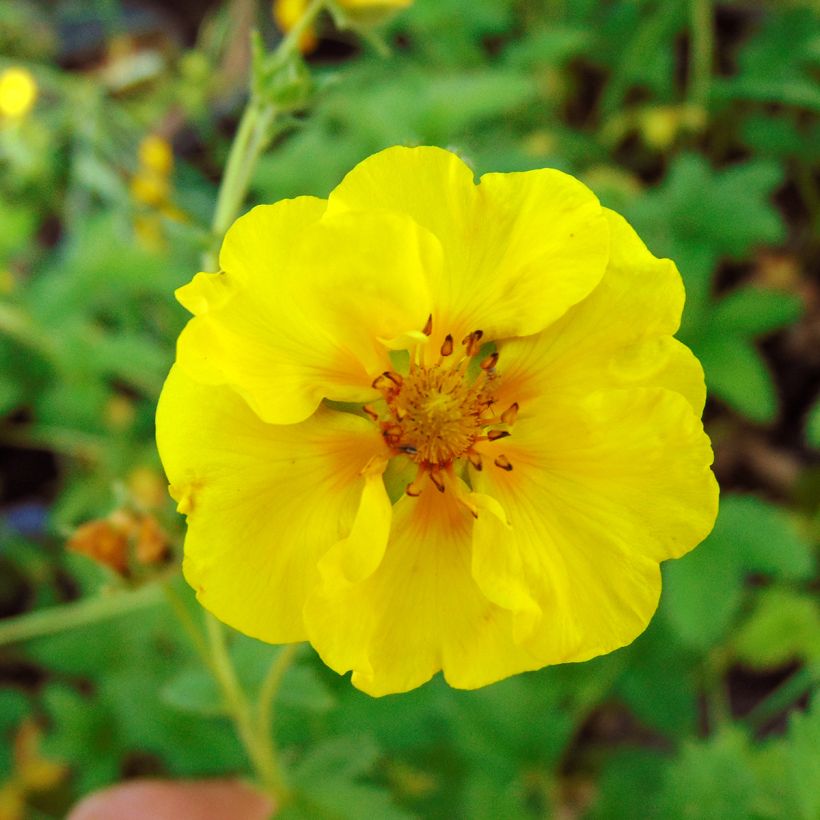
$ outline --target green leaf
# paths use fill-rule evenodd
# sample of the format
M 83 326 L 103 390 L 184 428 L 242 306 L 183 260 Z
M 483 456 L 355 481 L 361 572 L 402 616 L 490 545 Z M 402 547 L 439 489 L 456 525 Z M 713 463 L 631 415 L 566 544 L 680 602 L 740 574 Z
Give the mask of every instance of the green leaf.
M 802 820 L 813 820 L 820 815 L 820 743 L 820 697 L 815 693 L 810 709 L 805 713 L 792 713 L 787 740 L 787 765 L 797 810 L 796 816 Z
M 388 791 L 373 784 L 362 781 L 362 777 L 370 771 L 378 758 L 378 749 L 370 738 L 350 736 L 330 739 L 316 744 L 291 772 L 291 782 L 295 790 L 293 802 L 287 805 L 278 816 L 290 820 L 320 820 L 326 818 L 337 820 L 359 820 L 366 817 L 383 818 L 387 820 L 407 820 L 409 815 L 394 805 Z
M 752 496 L 725 495 L 722 499 L 719 515 L 713 531 L 707 539 L 691 553 L 678 560 L 664 565 L 665 586 L 661 606 L 663 616 L 685 645 L 704 651 L 719 641 L 726 633 L 738 612 L 743 596 L 744 579 L 748 573 L 765 573 L 777 579 L 799 580 L 810 577 L 813 567 L 810 544 L 796 530 L 789 516 L 777 507 Z
M 738 336 L 721 336 L 718 327 L 692 345 L 703 366 L 708 390 L 727 404 L 753 421 L 760 423 L 771 423 L 777 415 L 777 398 L 771 377 L 759 354 L 750 342 Z
M 750 766 L 751 755 L 747 740 L 739 730 L 726 728 L 705 741 L 685 743 L 678 758 L 668 764 L 659 801 L 661 809 L 659 815 L 667 820 L 696 820 L 710 818 L 725 820 L 748 820 L 756 815 L 754 809 L 758 799 L 758 787 Z
M 745 571 L 766 574 L 776 579 L 791 580 L 808 580 L 814 575 L 814 561 L 812 544 L 809 539 L 798 530 L 794 518 L 780 507 L 750 495 L 727 495 L 722 498 L 720 514 L 713 537 L 734 543 L 740 565 Z
M 716 304 L 712 313 L 711 320 L 719 330 L 720 334 L 736 334 L 746 336 L 756 336 L 771 332 L 795 321 L 800 317 L 803 307 L 801 299 L 795 295 L 773 290 L 756 287 L 744 287 L 736 289 Z
M 662 184 L 630 204 L 628 216 L 653 252 L 676 258 L 676 251 L 683 245 L 706 245 L 719 257 L 741 258 L 754 247 L 779 242 L 784 235 L 782 222 L 771 201 L 771 195 L 782 178 L 782 172 L 777 164 L 762 160 L 753 160 L 735 165 L 723 170 L 713 170 L 701 156 L 684 153 L 675 160 Z
M 751 666 L 761 668 L 772 668 L 798 660 L 809 662 L 820 660 L 820 607 L 814 597 L 777 587 L 765 590 L 759 595 L 756 607 L 750 616 L 733 635 L 732 643 L 738 659 Z
M 692 734 L 697 724 L 698 706 L 693 669 L 695 656 L 683 646 L 664 618 L 655 618 L 645 632 L 629 648 L 630 657 L 623 674 L 617 684 L 616 692 L 640 721 L 672 737 L 685 737 Z
M 809 445 L 815 448 L 820 448 L 820 401 L 817 401 L 810 410 L 807 416 L 806 425 L 806 437 Z
M 213 716 L 228 714 L 221 693 L 211 674 L 203 669 L 192 668 L 184 670 L 176 675 L 160 689 L 159 694 L 163 702 L 181 711 L 201 715 Z
M 642 820 L 653 820 L 659 816 L 658 812 L 657 797 L 663 783 L 665 761 L 663 757 L 654 752 L 636 749 L 629 749 L 622 751 L 618 751 L 608 760 L 598 783 L 598 796 L 589 815 L 589 820 L 610 820 L 614 818 L 642 818 Z

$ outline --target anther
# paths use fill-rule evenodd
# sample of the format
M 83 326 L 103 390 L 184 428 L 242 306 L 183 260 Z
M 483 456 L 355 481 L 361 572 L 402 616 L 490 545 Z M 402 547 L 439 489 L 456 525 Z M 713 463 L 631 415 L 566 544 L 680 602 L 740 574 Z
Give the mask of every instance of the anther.
M 429 474 L 430 479 L 437 489 L 441 493 L 445 492 L 445 484 L 444 480 L 437 470 L 431 470 Z
M 507 424 L 513 424 L 516 420 L 519 409 L 519 405 L 518 402 L 513 402 L 501 415 L 501 422 Z
M 490 371 L 494 369 L 498 361 L 500 354 L 496 351 L 488 356 L 482 361 L 480 365 L 481 369 L 486 371 Z
M 432 333 L 433 319 L 432 314 L 430 314 L 422 331 L 423 334 L 429 337 Z
M 474 451 L 470 451 L 466 454 L 470 463 L 477 471 L 481 471 L 483 467 L 483 463 L 482 458 L 480 454 Z
M 452 335 L 448 334 L 445 339 L 441 346 L 440 352 L 442 356 L 446 357 L 451 355 L 454 348 L 454 344 Z
M 498 467 L 506 471 L 512 471 L 513 466 L 509 460 L 504 454 L 500 455 L 494 460 L 494 464 Z
M 492 430 L 487 433 L 487 439 L 491 441 L 495 441 L 509 436 L 511 435 L 509 431 Z
M 372 387 L 379 390 L 391 390 L 395 387 L 401 387 L 403 382 L 402 376 L 399 374 L 392 371 L 385 371 L 374 379 L 372 383 Z
M 469 357 L 475 356 L 478 352 L 480 347 L 480 341 L 483 336 L 483 330 L 476 330 L 464 337 L 461 343 L 462 345 L 466 346 L 466 355 Z
M 406 485 L 405 492 L 408 496 L 413 497 L 417 497 L 421 495 L 421 489 L 416 486 L 414 482 L 412 482 Z
M 365 404 L 362 408 L 363 412 L 367 414 L 373 421 L 378 421 L 380 415 L 376 411 L 371 405 Z

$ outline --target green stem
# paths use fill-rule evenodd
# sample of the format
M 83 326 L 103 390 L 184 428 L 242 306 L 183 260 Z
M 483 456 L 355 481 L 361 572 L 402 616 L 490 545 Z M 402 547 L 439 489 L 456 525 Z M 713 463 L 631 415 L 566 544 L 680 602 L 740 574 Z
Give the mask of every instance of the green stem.
M 273 761 L 277 769 L 279 757 L 272 725 L 274 716 L 274 702 L 286 672 L 291 665 L 296 655 L 298 644 L 284 645 L 271 664 L 259 690 L 257 698 L 257 722 L 260 732 L 260 739 L 266 756 Z M 285 781 L 280 771 L 279 776 L 280 783 Z
M 173 586 L 173 582 L 169 581 L 163 584 L 165 595 L 174 614 L 191 641 L 197 653 L 208 668 L 213 672 L 212 660 L 208 645 L 196 624 L 188 608 Z
M 691 22 L 691 62 L 689 88 L 689 103 L 702 108 L 707 108 L 709 101 L 714 52 L 714 37 L 713 10 L 711 0 L 690 0 Z
M 270 137 L 273 125 L 279 112 L 274 103 L 252 94 L 240 120 L 235 138 L 231 147 L 220 187 L 212 223 L 213 242 L 218 245 L 237 216 L 245 199 L 256 164 Z M 324 7 L 326 0 L 313 0 L 301 17 L 280 43 L 272 56 L 273 61 L 284 62 L 297 52 L 300 38 Z M 204 255 L 203 264 L 205 270 L 217 270 L 218 258 L 215 249 Z
M 753 730 L 758 731 L 767 723 L 794 703 L 804 692 L 815 684 L 820 678 L 820 672 L 808 663 L 792 675 L 758 704 L 744 717 L 743 722 Z
M 162 602 L 163 594 L 159 584 L 153 583 L 134 590 L 100 595 L 6 619 L 0 622 L 0 645 L 18 642 L 66 631 L 130 613 L 140 609 L 156 606 Z
M 257 734 L 257 727 L 251 707 L 238 679 L 227 649 L 223 627 L 217 619 L 206 612 L 205 621 L 211 660 L 211 668 L 225 700 L 225 704 L 234 722 L 237 734 L 245 749 L 263 788 L 276 798 L 280 806 L 287 799 L 288 790 L 283 778 L 277 761 L 271 753 L 272 745 L 262 741 L 262 734 Z

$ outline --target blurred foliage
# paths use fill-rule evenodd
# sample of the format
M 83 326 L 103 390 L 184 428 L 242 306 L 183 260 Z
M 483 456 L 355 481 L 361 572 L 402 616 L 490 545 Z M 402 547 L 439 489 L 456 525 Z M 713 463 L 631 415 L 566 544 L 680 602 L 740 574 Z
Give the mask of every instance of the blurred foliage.
M 457 149 L 480 173 L 554 166 L 576 174 L 631 220 L 654 253 L 675 258 L 687 287 L 682 337 L 703 361 L 711 397 L 706 414 L 724 494 L 716 530 L 693 554 L 664 566 L 665 589 L 658 617 L 632 646 L 591 662 L 522 675 L 476 692 L 453 692 L 439 680 L 407 695 L 372 700 L 323 667 L 306 648 L 290 668 L 275 704 L 277 736 L 297 795 L 288 817 L 406 817 L 775 818 L 811 820 L 820 816 L 820 636 L 816 564 L 820 525 L 820 200 L 820 19 L 814 2 L 534 0 L 418 0 L 386 33 L 393 53 L 385 59 L 324 21 L 311 63 L 313 82 L 298 74 L 299 97 L 251 181 L 255 201 L 328 192 L 359 159 L 392 143 L 433 143 Z M 63 549 L 66 539 L 79 524 L 127 508 L 156 519 L 178 545 L 181 527 L 166 498 L 153 443 L 153 410 L 185 316 L 172 291 L 192 277 L 209 242 L 208 220 L 247 81 L 248 19 L 255 16 L 264 40 L 276 40 L 269 4 L 237 0 L 187 18 L 180 4 L 8 0 L 0 5 L 0 67 L 27 67 L 39 87 L 33 111 L 0 123 L 0 451 L 4 471 L 0 534 L 0 614 L 13 615 L 136 584 Z M 78 796 L 127 776 L 248 774 L 248 765 L 215 686 L 168 606 L 161 603 L 114 619 L 0 649 L 0 817 L 9 793 L 35 818 L 60 817 Z M 70 776 L 24 789 L 11 742 L 32 720 L 39 729 L 39 756 L 70 768 Z M 243 685 L 253 693 L 279 650 L 236 635 L 230 650 Z M 146 182 L 144 138 L 153 134 L 174 145 L 174 165 Z M 191 618 L 199 614 L 183 582 L 168 581 Z M 705 7 L 713 32 L 696 23 Z

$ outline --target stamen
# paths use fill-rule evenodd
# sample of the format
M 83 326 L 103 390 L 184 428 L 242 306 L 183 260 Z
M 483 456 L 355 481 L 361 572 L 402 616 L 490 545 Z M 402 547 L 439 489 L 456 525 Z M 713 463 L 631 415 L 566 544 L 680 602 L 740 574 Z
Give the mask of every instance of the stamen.
M 443 478 L 438 469 L 431 469 L 429 473 L 430 479 L 437 489 L 441 493 L 445 492 L 445 488 L 446 486 Z
M 499 439 L 507 437 L 511 435 L 509 431 L 492 430 L 487 433 L 487 439 L 491 441 L 495 441 Z
M 454 348 L 454 344 L 452 335 L 448 334 L 443 342 L 440 350 L 441 356 L 446 357 L 451 355 Z
M 373 421 L 379 421 L 379 415 L 377 411 L 369 404 L 365 404 L 362 408 L 363 412 L 367 414 Z
M 477 471 L 481 471 L 483 468 L 483 463 L 481 455 L 477 452 L 471 450 L 467 452 L 467 456 L 470 463 Z
M 501 454 L 494 460 L 494 464 L 498 467 L 506 471 L 512 471 L 513 465 L 505 455 Z
M 500 354 L 496 351 L 488 356 L 481 362 L 480 366 L 482 370 L 488 371 L 492 371 L 495 367 L 499 359 Z
M 432 314 L 430 314 L 422 331 L 424 335 L 429 337 L 432 333 L 433 319 Z
M 476 330 L 464 337 L 461 343 L 462 345 L 466 346 L 466 355 L 469 357 L 475 356 L 478 352 L 480 348 L 480 341 L 483 336 L 483 330 Z
M 515 421 L 519 410 L 519 406 L 518 402 L 514 402 L 509 408 L 502 413 L 500 418 L 502 423 L 508 424 L 512 425 Z
M 421 482 L 427 470 L 424 465 L 419 465 L 413 481 L 406 485 L 405 491 L 408 496 L 412 497 L 416 497 L 420 496 L 422 491 Z
M 385 371 L 373 380 L 372 387 L 381 391 L 387 390 L 391 391 L 396 387 L 402 387 L 403 379 L 401 375 L 392 371 Z
M 478 509 L 474 503 L 470 500 L 468 495 L 465 491 L 464 485 L 458 481 L 452 463 L 447 466 L 446 470 L 447 474 L 451 480 L 451 486 L 456 500 L 468 510 L 474 518 L 478 519 Z

